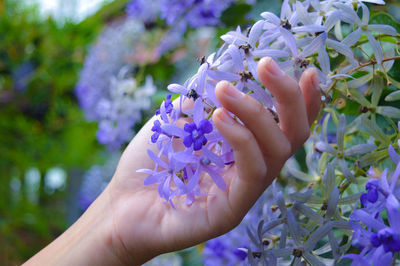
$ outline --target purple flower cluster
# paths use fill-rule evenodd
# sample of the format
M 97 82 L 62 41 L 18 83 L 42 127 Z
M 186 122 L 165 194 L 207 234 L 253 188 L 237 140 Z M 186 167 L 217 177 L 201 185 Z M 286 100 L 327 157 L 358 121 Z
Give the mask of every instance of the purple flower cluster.
M 157 145 L 159 152 L 156 154 L 149 151 L 150 158 L 157 164 L 154 169 L 145 169 L 141 171 L 150 175 L 145 179 L 145 184 L 158 184 L 161 197 L 171 203 L 172 197 L 187 194 L 187 204 L 192 203 L 196 195 L 202 195 L 198 184 L 205 173 L 212 178 L 219 188 L 224 188 L 225 184 L 221 175 L 225 165 L 233 162 L 233 151 L 229 145 L 214 127 L 210 118 L 214 110 L 221 106 L 215 95 L 215 85 L 222 80 L 232 82 L 238 89 L 250 95 L 267 107 L 274 109 L 274 101 L 268 91 L 263 87 L 257 74 L 257 62 L 261 57 L 270 56 L 290 75 L 298 79 L 304 70 L 313 63 L 319 74 L 322 88 L 327 88 L 334 78 L 343 77 L 330 69 L 330 55 L 340 53 L 347 59 L 341 65 L 340 71 L 356 66 L 357 61 L 352 47 L 364 33 L 369 40 L 379 65 L 382 61 L 382 48 L 376 45 L 370 31 L 392 35 L 398 34 L 393 27 L 385 25 L 368 25 L 369 10 L 362 1 L 347 1 L 343 0 L 327 1 L 296 1 L 293 5 L 284 0 L 282 6 L 280 18 L 269 12 L 262 13 L 263 20 L 259 20 L 244 34 L 240 27 L 221 36 L 224 43 L 220 49 L 203 61 L 195 75 L 187 80 L 183 85 L 172 84 L 167 87 L 171 92 L 180 94 L 179 102 L 172 111 L 166 107 L 170 106 L 169 99 L 161 105 L 158 118 L 154 123 L 151 141 Z M 367 144 L 348 149 L 344 148 L 344 135 L 346 124 L 344 116 L 339 119 L 336 150 L 327 144 L 321 143 L 328 152 L 338 156 L 337 163 L 348 180 L 355 183 L 354 175 L 348 169 L 343 156 L 362 154 L 375 149 L 375 145 Z M 357 34 L 351 33 L 344 39 L 341 35 L 341 24 L 352 24 Z M 192 103 L 193 107 L 185 110 L 181 107 L 183 102 Z M 181 117 L 186 117 L 182 130 Z M 180 149 L 172 142 L 182 143 Z M 363 18 L 359 19 L 358 12 L 363 14 Z M 159 166 L 165 169 L 159 172 Z M 176 21 L 173 16 L 169 21 Z
M 171 27 L 168 32 L 161 41 L 156 50 L 159 55 L 161 55 L 177 46 L 181 41 L 188 28 L 197 28 L 207 26 L 214 26 L 220 23 L 220 17 L 223 11 L 229 7 L 235 0 L 156 0 L 152 1 L 138 0 L 131 0 L 127 5 L 126 10 L 128 17 L 142 21 L 147 25 L 151 25 L 158 17 L 166 22 L 166 24 Z
M 117 25 L 111 26 L 105 29 L 98 39 L 96 44 L 91 48 L 88 55 L 85 60 L 84 66 L 80 74 L 80 78 L 76 88 L 76 94 L 80 104 L 85 113 L 87 119 L 97 122 L 99 127 L 97 134 L 98 141 L 112 149 L 118 149 L 125 143 L 131 140 L 134 134 L 133 128 L 136 123 L 142 120 L 142 111 L 150 108 L 151 104 L 151 97 L 156 90 L 151 77 L 147 77 L 145 83 L 141 86 L 137 82 L 130 74 L 132 67 L 128 66 L 126 59 L 133 50 L 136 36 L 144 31 L 143 26 L 131 20 L 127 20 Z
M 271 208 L 274 196 L 274 189 L 276 192 L 277 186 L 275 185 L 269 187 L 250 210 L 239 225 L 230 232 L 206 242 L 203 251 L 204 264 L 208 266 L 227 265 L 244 265 L 247 260 L 247 251 L 250 247 L 254 249 L 254 246 L 248 238 L 244 237 L 247 233 L 248 228 L 258 224 L 259 217 L 267 216 L 270 221 L 277 217 L 277 212 L 271 211 Z M 266 241 L 273 242 L 270 240 L 264 239 L 264 245 Z
M 400 162 L 393 160 L 397 165 L 395 171 L 390 172 L 386 169 L 379 175 L 372 167 L 368 172 L 370 179 L 365 186 L 366 192 L 360 196 L 361 208 L 356 208 L 350 217 L 352 229 L 354 230 L 353 239 L 353 245 L 361 250 L 360 254 L 348 254 L 343 257 L 354 260 L 352 265 L 392 265 L 393 257 L 396 253 L 400 252 L 400 206 L 399 200 L 400 194 L 400 188 L 397 183 L 400 176 Z M 389 152 L 392 158 L 398 158 L 398 154 L 395 153 L 393 146 L 390 145 Z
M 118 153 L 107 154 L 108 161 L 103 165 L 95 165 L 85 172 L 80 188 L 78 196 L 78 201 L 79 205 L 82 210 L 86 210 L 90 206 L 106 187 L 111 179 L 114 173 L 119 160 L 120 154 Z
M 226 1 L 220 0 L 215 1 L 207 0 L 156 0 L 152 1 L 138 0 L 132 0 L 127 4 L 126 11 L 129 17 L 141 20 L 145 22 L 149 22 L 156 19 L 158 14 L 169 26 L 180 24 L 180 27 L 185 29 L 187 27 L 195 28 L 203 26 L 213 26 L 219 24 L 219 19 L 223 11 L 231 5 L 236 0 L 230 0 Z

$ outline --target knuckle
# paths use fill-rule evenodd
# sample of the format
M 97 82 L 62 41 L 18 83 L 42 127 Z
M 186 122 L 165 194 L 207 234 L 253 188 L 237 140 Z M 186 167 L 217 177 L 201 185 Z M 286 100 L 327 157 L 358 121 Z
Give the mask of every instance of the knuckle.
M 252 98 L 250 96 L 249 99 L 249 111 L 250 115 L 255 117 L 259 116 L 260 117 L 266 114 L 267 109 L 260 103 Z
M 298 85 L 294 86 L 289 86 L 285 89 L 285 93 L 280 97 L 280 101 L 285 104 L 290 104 L 297 101 L 303 97 L 302 94 L 302 93 Z
M 243 145 L 244 145 L 250 141 L 252 137 L 253 137 L 251 132 L 243 129 L 244 130 L 240 130 L 233 140 L 233 143 L 232 143 L 235 147 L 239 147 Z

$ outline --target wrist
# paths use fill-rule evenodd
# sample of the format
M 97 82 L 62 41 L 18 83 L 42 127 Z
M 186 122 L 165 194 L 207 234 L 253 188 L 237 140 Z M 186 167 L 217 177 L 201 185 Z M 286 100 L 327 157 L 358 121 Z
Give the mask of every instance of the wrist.
M 113 234 L 113 219 L 110 211 L 107 191 L 104 191 L 80 218 L 66 231 L 46 247 L 24 264 L 27 265 L 119 265 L 126 264 L 118 250 L 120 244 Z

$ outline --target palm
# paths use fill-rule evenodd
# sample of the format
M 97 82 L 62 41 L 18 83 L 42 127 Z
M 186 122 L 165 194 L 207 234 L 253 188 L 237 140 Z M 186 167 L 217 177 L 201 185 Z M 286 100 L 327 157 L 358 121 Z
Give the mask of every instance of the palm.
M 172 208 L 168 203 L 164 203 L 158 194 L 156 185 L 148 186 L 143 185 L 144 175 L 137 174 L 135 170 L 146 167 L 153 168 L 153 162 L 148 158 L 146 150 L 150 147 L 146 145 L 151 133 L 152 118 L 144 127 L 135 139 L 128 147 L 122 157 L 115 176 L 110 186 L 114 212 L 115 229 L 122 238 L 123 243 L 128 247 L 141 240 L 153 248 L 160 248 L 163 252 L 182 248 L 190 246 L 230 230 L 233 224 L 237 224 L 241 217 L 235 217 L 231 211 L 228 192 L 218 188 L 207 174 L 203 174 L 201 181 L 202 193 L 216 196 L 204 197 L 199 197 L 191 206 L 187 206 L 183 197 L 173 201 L 176 207 Z M 228 186 L 237 175 L 236 166 L 231 166 L 222 175 Z M 138 236 L 137 232 L 143 232 L 142 236 Z M 147 221 L 141 225 L 140 221 Z M 138 226 L 143 228 L 138 231 Z M 172 247 L 170 243 L 175 243 Z

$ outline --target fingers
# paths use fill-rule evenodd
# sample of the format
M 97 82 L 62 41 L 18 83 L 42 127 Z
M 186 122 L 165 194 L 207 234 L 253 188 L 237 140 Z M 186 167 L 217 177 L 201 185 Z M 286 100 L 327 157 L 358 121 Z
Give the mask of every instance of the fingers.
M 321 107 L 321 94 L 319 88 L 318 71 L 314 68 L 308 68 L 302 75 L 300 80 L 299 85 L 303 94 L 308 117 L 309 125 L 311 125 L 315 119 L 319 112 Z
M 284 73 L 275 62 L 272 58 L 266 57 L 261 59 L 258 65 L 258 74 L 264 86 L 268 88 L 275 98 L 277 102 L 277 109 L 279 116 L 281 130 L 286 136 L 290 142 L 292 147 L 292 152 L 294 152 L 302 145 L 309 135 L 309 125 L 307 112 L 305 102 L 301 91 L 297 82 L 292 78 Z
M 216 85 L 216 95 L 222 106 L 237 116 L 245 125 L 255 137 L 264 156 L 272 163 L 278 160 L 286 160 L 289 155 L 290 157 L 290 144 L 276 123 L 269 110 L 268 110 L 256 100 L 236 89 L 233 85 L 226 81 L 222 81 Z
M 249 209 L 259 196 L 268 184 L 268 180 L 264 180 L 267 172 L 267 167 L 264 161 L 261 151 L 253 134 L 245 127 L 233 119 L 226 111 L 220 108 L 213 113 L 213 121 L 218 130 L 229 143 L 232 147 L 234 151 L 235 161 L 235 165 L 238 172 L 234 177 L 230 184 L 228 198 L 230 205 L 234 207 L 232 211 L 236 211 L 238 212 Z M 244 216 L 240 213 L 236 213 L 241 217 Z

